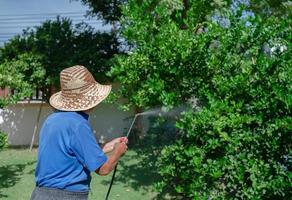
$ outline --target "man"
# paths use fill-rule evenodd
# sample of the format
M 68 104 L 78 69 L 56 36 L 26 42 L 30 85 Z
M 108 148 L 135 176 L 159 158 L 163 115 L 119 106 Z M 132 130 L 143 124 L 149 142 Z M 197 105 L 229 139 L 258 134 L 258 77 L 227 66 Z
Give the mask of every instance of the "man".
M 51 96 L 50 101 L 51 106 L 57 110 L 47 118 L 42 127 L 40 134 L 37 165 L 35 174 L 36 180 L 36 187 L 31 196 L 31 200 L 84 200 L 88 199 L 88 193 L 90 186 L 91 177 L 90 173 L 95 172 L 101 176 L 109 174 L 115 167 L 120 157 L 124 154 L 127 149 L 127 138 L 123 137 L 115 139 L 108 143 L 101 149 L 97 143 L 88 122 L 89 112 L 102 101 L 107 97 L 111 90 L 111 86 L 107 85 L 102 85 L 96 82 L 90 72 L 84 66 L 75 66 L 64 69 L 60 74 L 61 91 Z M 112 152 L 108 157 L 104 154 L 108 152 Z

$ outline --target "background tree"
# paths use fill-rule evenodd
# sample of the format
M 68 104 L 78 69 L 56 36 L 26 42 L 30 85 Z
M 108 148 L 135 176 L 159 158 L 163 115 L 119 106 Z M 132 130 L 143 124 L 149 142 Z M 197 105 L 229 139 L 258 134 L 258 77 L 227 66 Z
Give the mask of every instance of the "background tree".
M 100 19 L 102 19 L 107 23 L 119 21 L 119 19 L 121 16 L 121 6 L 128 0 L 101 0 L 97 1 L 93 0 L 81 0 L 82 3 L 89 6 L 90 10 L 89 10 L 88 14 L 92 16 L 96 16 Z
M 292 165 L 291 112 L 292 101 L 291 90 L 291 18 L 277 13 L 266 16 L 252 10 L 251 4 L 240 1 L 237 6 L 232 8 L 233 2 L 219 1 L 189 1 L 187 10 L 183 1 L 143 1 L 129 0 L 123 8 L 123 16 L 121 20 L 123 37 L 134 47 L 128 56 L 118 56 L 110 74 L 122 83 L 121 95 L 129 99 L 129 105 L 135 105 L 145 109 L 157 105 L 164 105 L 170 107 L 183 103 L 194 97 L 199 99 L 199 109 L 191 109 L 177 123 L 180 132 L 175 143 L 169 144 L 162 150 L 157 167 L 163 179 L 157 186 L 162 190 L 169 189 L 186 199 L 288 199 L 291 195 L 291 169 Z
M 71 20 L 67 18 L 58 18 L 54 21 L 46 21 L 40 26 L 33 29 L 26 29 L 23 34 L 19 35 L 12 39 L 0 49 L 0 62 L 9 61 L 14 59 L 25 52 L 29 52 L 33 55 L 40 55 L 42 58 L 41 63 L 45 70 L 45 75 L 44 79 L 46 85 L 59 85 L 59 73 L 64 68 L 78 64 L 86 66 L 95 76 L 100 81 L 107 81 L 105 74 L 110 68 L 110 64 L 109 60 L 118 52 L 118 44 L 117 40 L 113 34 L 104 32 L 105 33 L 97 32 L 91 27 L 85 23 L 79 24 L 74 27 Z
M 20 54 L 16 57 L 10 60 L 4 60 L 0 65 L 0 88 L 4 88 L 7 87 L 11 90 L 9 95 L 6 97 L 0 97 L 0 109 L 12 103 L 16 103 L 19 99 L 25 97 L 29 97 L 36 88 L 44 83 L 45 70 L 42 64 L 42 57 L 38 55 L 34 55 L 30 53 L 23 53 L 25 54 Z

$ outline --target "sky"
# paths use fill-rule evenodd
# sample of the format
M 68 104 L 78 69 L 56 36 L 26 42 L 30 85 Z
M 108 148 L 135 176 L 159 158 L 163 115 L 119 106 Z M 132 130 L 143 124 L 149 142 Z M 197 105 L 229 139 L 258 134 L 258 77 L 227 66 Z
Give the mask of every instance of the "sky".
M 23 29 L 29 26 L 32 27 L 40 24 L 44 21 L 48 19 L 55 19 L 57 15 L 70 17 L 72 19 L 73 23 L 77 23 L 83 20 L 87 22 L 97 29 L 102 31 L 111 29 L 109 26 L 103 26 L 101 21 L 97 21 L 96 19 L 85 19 L 84 15 L 85 15 L 89 7 L 82 5 L 81 1 L 63 0 L 0 0 L 0 47 L 10 38 L 17 34 L 21 33 Z

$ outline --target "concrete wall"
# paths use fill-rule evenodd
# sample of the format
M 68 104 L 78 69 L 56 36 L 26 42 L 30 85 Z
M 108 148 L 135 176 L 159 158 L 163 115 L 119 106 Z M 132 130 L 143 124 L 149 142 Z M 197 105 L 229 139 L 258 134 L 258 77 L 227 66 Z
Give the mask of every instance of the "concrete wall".
M 4 110 L 0 110 L 0 129 L 8 134 L 8 140 L 9 144 L 13 146 L 22 145 L 28 145 L 30 144 L 37 118 L 41 103 L 18 103 L 18 104 L 11 106 Z M 117 107 L 111 104 L 101 103 L 96 108 L 90 115 L 90 123 L 96 136 L 97 140 L 101 142 L 103 140 L 107 141 L 108 140 L 125 134 L 131 122 L 131 118 L 134 114 L 134 110 L 127 112 L 122 111 L 117 109 Z M 51 107 L 47 104 L 43 104 L 39 122 L 38 125 L 37 136 L 34 144 L 37 145 L 38 141 L 38 134 L 42 124 L 46 118 L 52 111 Z

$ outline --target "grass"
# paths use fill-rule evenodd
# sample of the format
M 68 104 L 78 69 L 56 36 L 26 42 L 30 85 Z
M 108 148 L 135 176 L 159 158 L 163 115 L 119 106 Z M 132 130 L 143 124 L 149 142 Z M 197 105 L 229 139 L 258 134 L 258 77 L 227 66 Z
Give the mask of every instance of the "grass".
M 30 152 L 26 149 L 6 149 L 0 152 L 0 156 L 1 160 L 0 165 L 0 199 L 13 200 L 28 200 L 35 186 L 34 177 L 36 163 L 37 149 Z M 150 168 L 145 166 L 141 161 L 141 156 L 135 151 L 129 150 L 125 156 L 124 156 L 119 164 L 114 184 L 111 191 L 110 200 L 143 200 L 164 199 L 153 190 L 153 185 L 158 177 L 157 173 Z M 112 174 L 103 177 L 93 174 L 92 175 L 91 189 L 89 197 L 90 200 L 97 200 L 104 199 L 109 185 Z

